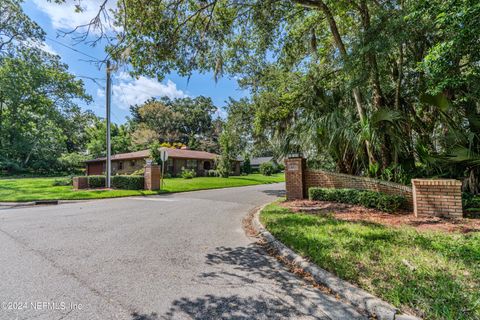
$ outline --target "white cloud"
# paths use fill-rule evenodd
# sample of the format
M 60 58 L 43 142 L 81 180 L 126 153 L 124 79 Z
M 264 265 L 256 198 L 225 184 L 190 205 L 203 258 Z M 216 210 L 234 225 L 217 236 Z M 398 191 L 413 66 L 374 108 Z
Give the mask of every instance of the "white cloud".
M 157 80 L 142 76 L 137 79 L 134 79 L 124 72 L 121 72 L 118 76 L 114 78 L 115 83 L 112 86 L 112 103 L 120 109 L 128 109 L 130 105 L 140 104 L 153 97 L 159 97 L 166 96 L 173 99 L 185 97 L 188 95 L 181 90 L 177 89 L 176 83 L 168 79 L 165 84 L 157 81 Z M 105 94 L 103 90 L 97 89 L 97 96 L 100 98 L 104 98 Z
M 74 29 L 75 27 L 87 24 L 97 15 L 102 2 L 97 0 L 83 0 L 80 2 L 76 0 L 66 0 L 66 2 L 62 4 L 56 4 L 56 3 L 44 0 L 34 0 L 34 2 L 39 9 L 48 15 L 54 28 L 69 31 Z M 108 9 L 116 9 L 116 0 L 108 0 L 106 7 Z M 105 21 L 104 17 L 102 17 L 102 21 L 107 30 L 113 29 L 113 26 Z M 82 9 L 81 13 L 74 11 L 79 2 Z M 92 30 L 93 33 L 98 33 L 100 30 Z
M 58 55 L 58 54 L 51 46 L 46 43 L 41 43 L 43 44 L 39 46 L 40 50 L 41 48 L 42 50 L 54 55 Z
M 29 41 L 28 40 L 27 45 L 31 47 L 40 49 L 48 53 L 55 55 L 59 55 L 50 45 L 44 42 L 34 41 Z

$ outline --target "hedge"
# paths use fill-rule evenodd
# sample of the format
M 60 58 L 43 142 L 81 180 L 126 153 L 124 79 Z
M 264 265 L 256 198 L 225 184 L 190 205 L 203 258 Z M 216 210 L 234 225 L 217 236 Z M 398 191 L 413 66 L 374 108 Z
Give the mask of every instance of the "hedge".
M 406 197 L 399 195 L 390 195 L 383 193 L 365 190 L 349 189 L 334 189 L 313 187 L 308 190 L 310 200 L 327 201 L 337 202 L 360 205 L 370 208 L 374 208 L 386 212 L 393 212 L 404 206 L 406 203 Z
M 136 175 L 117 175 L 112 177 L 111 183 L 112 187 L 117 189 L 134 190 L 139 190 L 144 189 L 144 176 Z
M 116 175 L 111 177 L 111 184 L 112 188 L 118 189 L 133 190 L 140 190 L 144 189 L 144 176 L 138 175 Z M 106 177 L 103 175 L 94 175 L 90 176 L 87 176 L 88 182 L 88 188 L 104 188 L 106 184 Z
M 88 184 L 89 188 L 104 188 L 106 185 L 106 177 L 102 175 L 90 175 L 92 176 L 88 176 Z

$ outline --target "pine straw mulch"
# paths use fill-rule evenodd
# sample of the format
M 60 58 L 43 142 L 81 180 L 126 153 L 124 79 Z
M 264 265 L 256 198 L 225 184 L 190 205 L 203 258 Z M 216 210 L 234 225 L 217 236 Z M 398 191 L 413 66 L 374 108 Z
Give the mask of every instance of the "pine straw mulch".
M 400 211 L 392 213 L 386 213 L 375 209 L 371 209 L 360 206 L 340 203 L 320 201 L 298 200 L 293 201 L 286 201 L 279 204 L 282 206 L 290 209 L 294 212 L 314 214 L 332 214 L 335 218 L 340 220 L 358 222 L 362 221 L 376 223 L 383 225 L 396 227 L 405 226 L 409 226 L 421 231 L 430 230 L 448 232 L 460 232 L 464 233 L 480 231 L 480 219 L 451 219 L 429 216 L 423 216 L 415 217 L 412 212 L 404 211 Z

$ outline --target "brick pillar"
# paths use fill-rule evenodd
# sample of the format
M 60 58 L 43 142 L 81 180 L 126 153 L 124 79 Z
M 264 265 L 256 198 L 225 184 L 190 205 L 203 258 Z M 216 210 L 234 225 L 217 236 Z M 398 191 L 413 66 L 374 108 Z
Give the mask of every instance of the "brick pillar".
M 86 176 L 79 176 L 73 178 L 73 186 L 74 190 L 87 189 L 88 187 L 88 177 Z
M 286 194 L 287 200 L 304 199 L 307 195 L 307 190 L 305 190 L 305 174 L 306 160 L 303 158 L 298 157 L 294 158 L 289 158 L 285 160 L 285 170 L 286 190 Z
M 412 187 L 414 210 L 415 216 L 424 215 L 429 215 L 453 218 L 460 218 L 463 216 L 461 188 L 462 184 L 461 181 L 450 179 L 435 180 L 421 179 L 412 179 Z
M 147 190 L 159 190 L 160 188 L 160 166 L 155 164 L 147 164 L 144 168 L 144 189 Z

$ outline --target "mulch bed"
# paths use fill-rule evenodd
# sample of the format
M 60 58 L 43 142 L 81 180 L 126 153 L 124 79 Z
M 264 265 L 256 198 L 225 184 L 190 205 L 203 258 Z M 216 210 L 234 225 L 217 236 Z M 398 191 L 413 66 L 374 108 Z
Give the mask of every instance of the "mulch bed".
M 433 230 L 447 232 L 460 232 L 464 233 L 480 231 L 480 219 L 451 219 L 429 216 L 423 216 L 415 217 L 412 212 L 406 211 L 400 211 L 393 213 L 386 213 L 375 209 L 371 209 L 356 205 L 331 202 L 302 200 L 289 201 L 282 202 L 281 205 L 290 209 L 294 212 L 308 213 L 313 214 L 332 214 L 336 219 L 356 222 L 363 221 L 381 224 L 388 226 L 398 227 L 407 225 L 421 231 L 426 230 Z

